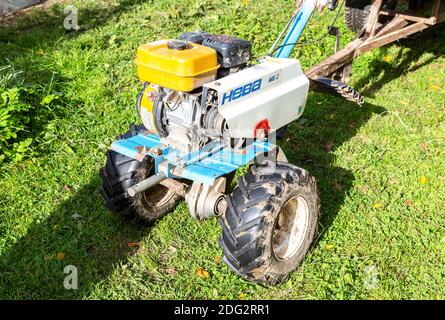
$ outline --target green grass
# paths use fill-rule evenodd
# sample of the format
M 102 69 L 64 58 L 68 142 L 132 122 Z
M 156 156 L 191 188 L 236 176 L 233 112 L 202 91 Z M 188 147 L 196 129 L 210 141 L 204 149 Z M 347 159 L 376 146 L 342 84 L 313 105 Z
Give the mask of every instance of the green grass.
M 294 1 L 251 0 L 248 8 L 243 7 L 243 1 L 146 0 L 98 1 L 73 1 L 79 9 L 80 32 L 66 32 L 63 28 L 63 6 L 55 6 L 47 13 L 39 12 L 11 27 L 0 27 L 0 66 L 8 65 L 19 71 L 24 85 L 40 88 L 41 100 L 50 90 L 59 97 L 49 110 L 35 102 L 35 114 L 43 119 L 38 126 L 29 129 L 35 139 L 25 161 L 4 163 L 0 169 L 0 298 L 133 299 L 211 299 L 215 298 L 328 299 L 384 299 L 445 298 L 445 121 L 445 28 L 439 27 L 418 38 L 408 39 L 365 55 L 354 63 L 352 85 L 366 96 L 367 102 L 361 108 L 337 98 L 311 92 L 302 122 L 291 123 L 290 140 L 282 144 L 291 162 L 307 169 L 317 178 L 321 199 L 321 233 L 314 248 L 288 282 L 272 288 L 255 285 L 240 278 L 219 261 L 221 253 L 217 243 L 221 231 L 215 219 L 196 224 L 183 201 L 173 212 L 150 228 L 139 227 L 120 220 L 105 209 L 98 191 L 100 180 L 98 171 L 104 162 L 106 149 L 117 134 L 127 130 L 130 123 L 138 121 L 134 111 L 135 96 L 141 87 L 137 80 L 133 63 L 136 46 L 155 39 L 176 37 L 180 32 L 201 29 L 211 32 L 232 34 L 253 41 L 255 55 L 264 54 L 279 32 L 294 5 Z M 299 48 L 295 54 L 306 69 L 331 53 L 334 39 L 326 38 L 319 45 Z M 333 12 L 314 17 L 301 41 L 317 38 L 333 18 Z M 79 267 L 79 290 L 65 290 L 63 268 L 70 264 Z M 377 272 L 377 285 L 372 288 L 364 284 L 370 281 L 369 266 Z M 209 272 L 209 278 L 201 279 L 194 273 L 200 266 Z M 340 20 L 344 43 L 353 38 Z M 140 242 L 140 247 L 128 247 L 129 242 Z

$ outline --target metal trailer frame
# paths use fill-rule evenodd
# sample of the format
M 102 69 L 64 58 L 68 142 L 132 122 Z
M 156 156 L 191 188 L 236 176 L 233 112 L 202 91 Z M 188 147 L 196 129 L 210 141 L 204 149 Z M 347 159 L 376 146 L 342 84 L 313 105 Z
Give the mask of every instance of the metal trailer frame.
M 417 10 L 409 10 L 401 12 L 382 8 L 383 0 L 374 0 L 371 7 L 367 23 L 360 33 L 358 37 L 343 48 L 326 59 L 305 72 L 306 76 L 311 80 L 311 88 L 316 91 L 318 87 L 316 79 L 319 77 L 331 77 L 335 74 L 341 73 L 342 82 L 349 77 L 350 68 L 345 68 L 353 63 L 352 62 L 355 58 L 369 51 L 386 45 L 434 26 L 445 21 L 445 1 L 439 0 L 434 0 L 430 17 L 420 16 L 423 9 Z M 385 23 L 378 23 L 381 16 L 393 17 Z

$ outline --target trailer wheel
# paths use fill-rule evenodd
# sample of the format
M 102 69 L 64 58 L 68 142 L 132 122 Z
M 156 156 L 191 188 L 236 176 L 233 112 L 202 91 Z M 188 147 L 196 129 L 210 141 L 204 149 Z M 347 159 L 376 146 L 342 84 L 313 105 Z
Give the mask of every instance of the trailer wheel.
M 161 185 L 157 185 L 133 197 L 129 197 L 127 192 L 130 187 L 154 174 L 154 162 L 152 158 L 148 157 L 142 162 L 133 159 L 111 150 L 106 152 L 106 164 L 100 171 L 102 179 L 102 184 L 100 190 L 105 202 L 107 208 L 122 217 L 132 219 L 137 222 L 150 223 L 160 218 L 175 208 L 181 197 L 173 191 Z M 129 131 L 122 135 L 118 135 L 117 139 L 121 139 L 130 138 L 145 128 L 141 125 L 136 127 L 132 125 Z
M 362 8 L 358 8 L 350 7 L 347 6 L 345 9 L 345 22 L 348 28 L 352 31 L 356 33 L 358 33 L 363 29 L 366 24 L 369 14 L 369 10 L 370 6 L 367 6 Z
M 230 268 L 240 275 L 254 282 L 270 285 L 274 285 L 286 279 L 290 273 L 298 267 L 306 255 L 316 235 L 319 215 L 319 198 L 315 179 L 305 170 L 284 162 L 277 162 L 275 169 L 270 171 L 270 165 L 265 167 L 252 167 L 244 177 L 238 179 L 238 184 L 231 195 L 227 197 L 228 207 L 226 213 L 219 219 L 222 227 L 222 236 L 219 242 L 223 252 L 223 259 Z
M 358 34 L 365 26 L 367 22 L 372 2 L 371 0 L 346 0 L 345 15 L 345 22 L 348 28 L 352 31 Z M 398 0 L 384 0 L 382 7 L 388 9 L 393 10 L 397 7 Z M 380 22 L 385 22 L 389 20 L 389 17 L 380 17 Z

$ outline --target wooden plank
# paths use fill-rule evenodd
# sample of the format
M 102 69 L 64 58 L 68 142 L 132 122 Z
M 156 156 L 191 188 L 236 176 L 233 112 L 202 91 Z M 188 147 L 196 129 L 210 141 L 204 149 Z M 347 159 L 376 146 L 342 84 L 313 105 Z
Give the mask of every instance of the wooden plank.
M 428 28 L 437 21 L 431 19 L 433 18 L 440 22 L 445 21 L 445 12 L 441 12 L 440 5 L 442 0 L 435 0 L 433 7 L 433 14 L 437 13 L 436 17 L 425 18 L 397 12 L 389 10 L 381 10 L 388 14 L 395 14 L 392 20 L 376 30 L 378 23 L 379 10 L 382 4 L 382 0 L 375 0 L 371 8 L 370 15 L 367 22 L 364 36 L 357 39 L 348 44 L 345 48 L 337 52 L 315 66 L 306 71 L 306 74 L 311 80 L 317 76 L 329 76 L 345 65 L 352 62 L 354 58 L 373 49 L 383 46 L 415 33 L 420 32 Z M 409 22 L 414 22 L 410 26 Z
M 332 55 L 319 64 L 313 67 L 306 71 L 306 75 L 310 78 L 310 77 L 318 75 L 323 76 L 327 76 L 331 74 L 344 65 L 350 62 L 354 58 L 354 54 L 355 50 L 363 44 L 364 40 L 361 38 L 354 40 L 348 44 L 345 48 Z
M 434 17 L 428 17 L 428 18 L 415 15 L 405 14 L 397 11 L 391 10 L 383 9 L 379 12 L 383 15 L 390 16 L 394 16 L 394 18 L 400 18 L 404 19 L 408 21 L 417 22 L 421 22 L 427 24 L 432 25 L 436 24 L 438 18 Z
M 328 76 L 330 75 L 343 66 L 351 62 L 356 57 L 375 48 L 377 48 L 398 40 L 412 34 L 428 28 L 428 25 L 419 22 L 406 27 L 397 29 L 396 26 L 402 22 L 395 22 L 391 25 L 388 25 L 388 29 L 385 31 L 392 30 L 394 31 L 382 34 L 380 33 L 385 30 L 383 29 L 374 37 L 370 37 L 366 39 L 360 38 L 353 41 L 344 48 L 331 56 L 319 64 L 306 71 L 306 74 L 309 78 L 317 76 Z
M 370 12 L 366 26 L 366 35 L 370 36 L 374 36 L 376 26 L 378 21 L 379 13 L 380 10 L 383 2 L 383 0 L 374 0 L 374 1 L 371 7 Z
M 390 43 L 398 40 L 412 34 L 423 30 L 429 27 L 429 26 L 421 22 L 413 24 L 400 30 L 394 31 L 385 35 L 378 37 L 373 38 L 366 41 L 356 50 L 355 56 L 357 56 L 378 47 L 380 47 Z
M 398 30 L 404 27 L 408 24 L 408 21 L 400 17 L 398 17 L 393 19 L 385 25 L 379 30 L 377 32 L 377 36 L 381 36 L 388 33 Z

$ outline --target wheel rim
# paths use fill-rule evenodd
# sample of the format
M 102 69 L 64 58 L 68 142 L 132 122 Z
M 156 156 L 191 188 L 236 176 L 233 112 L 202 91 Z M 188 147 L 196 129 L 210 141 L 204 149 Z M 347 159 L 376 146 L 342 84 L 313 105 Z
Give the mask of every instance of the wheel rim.
M 162 185 L 158 184 L 146 190 L 142 194 L 142 199 L 145 206 L 152 208 L 162 207 L 169 202 L 171 198 L 175 195 L 174 191 Z M 155 172 L 153 164 L 149 169 L 146 178 L 156 173 Z
M 300 249 L 304 242 L 308 230 L 309 214 L 309 209 L 307 201 L 304 198 L 296 196 L 288 200 L 281 209 L 276 220 L 273 232 L 272 244 L 273 252 L 277 259 L 282 261 L 292 259 Z
M 169 202 L 169 200 L 175 195 L 174 191 L 168 189 L 168 188 L 161 185 L 157 185 L 151 188 L 150 188 L 143 192 L 143 200 L 146 206 L 153 208 L 160 207 L 164 205 Z

